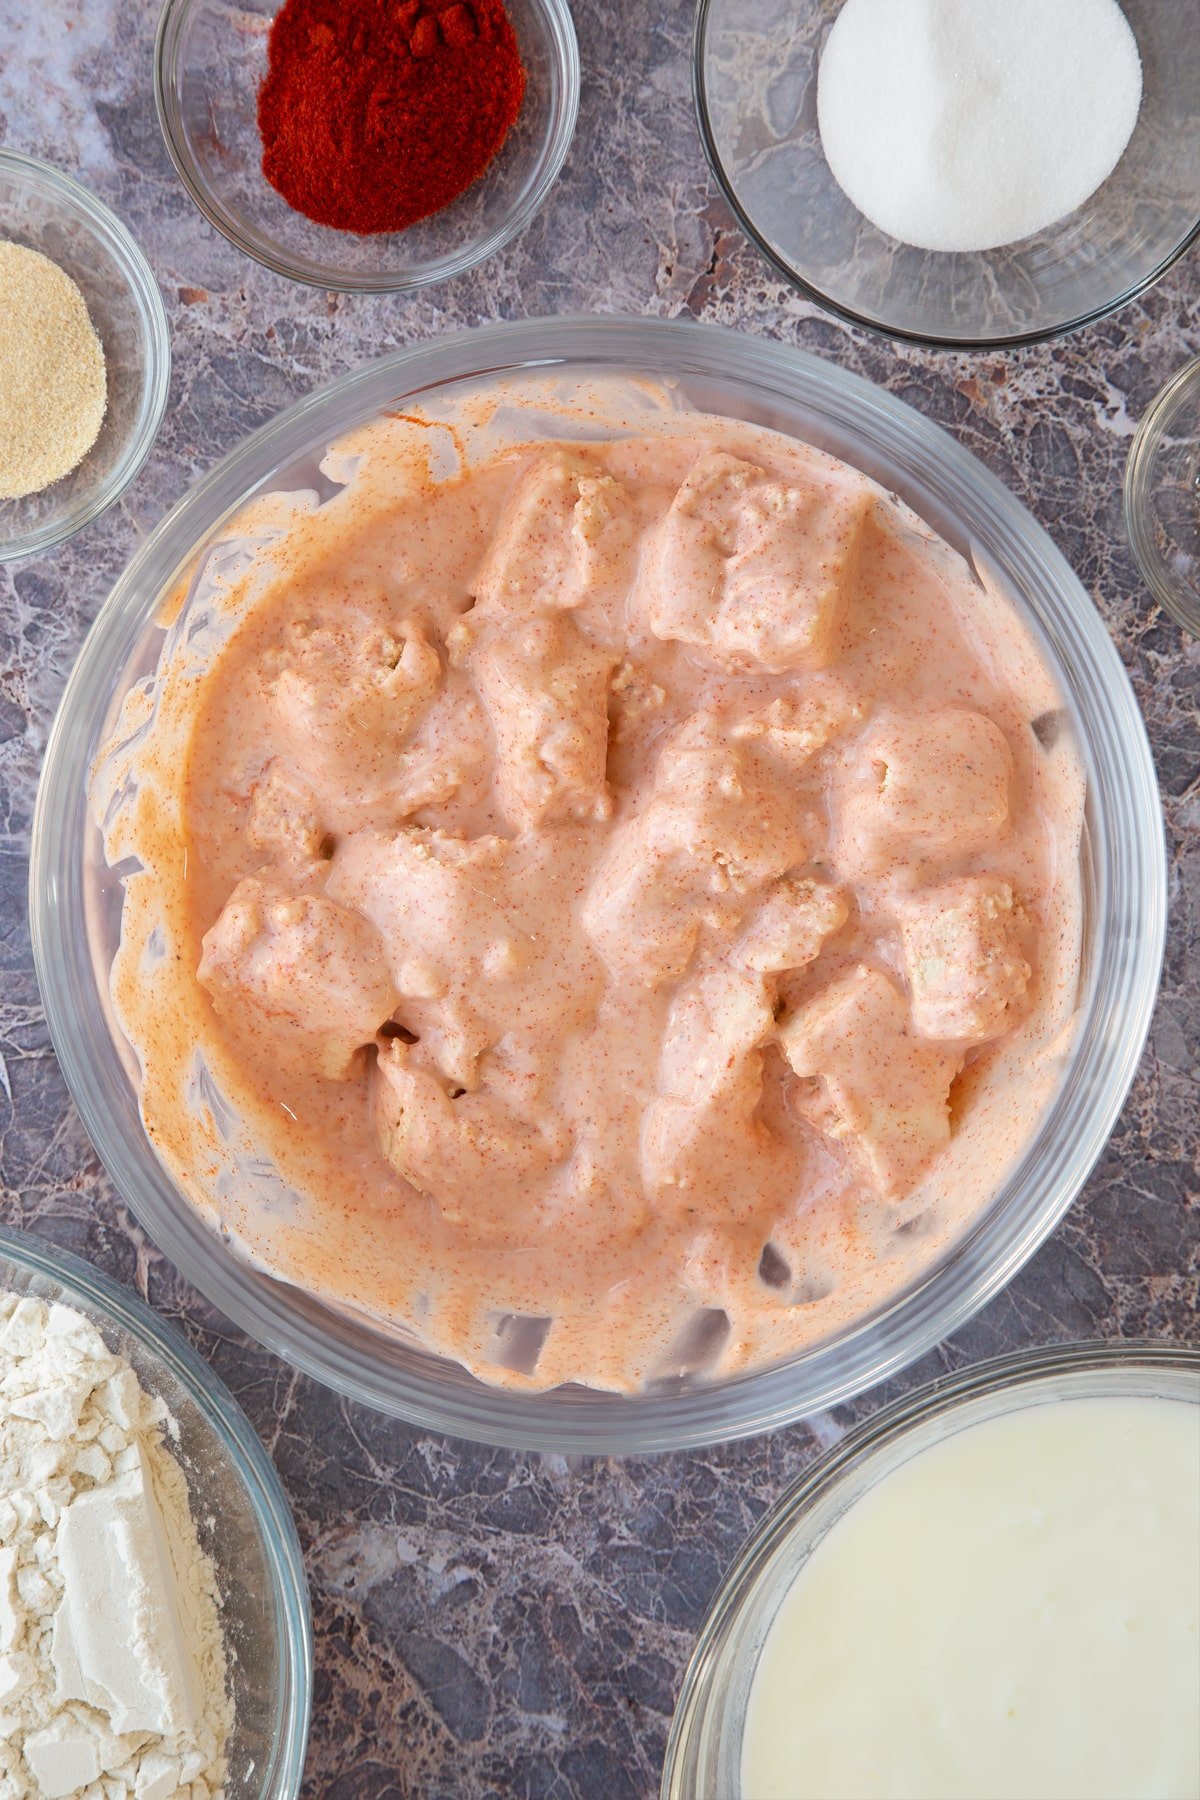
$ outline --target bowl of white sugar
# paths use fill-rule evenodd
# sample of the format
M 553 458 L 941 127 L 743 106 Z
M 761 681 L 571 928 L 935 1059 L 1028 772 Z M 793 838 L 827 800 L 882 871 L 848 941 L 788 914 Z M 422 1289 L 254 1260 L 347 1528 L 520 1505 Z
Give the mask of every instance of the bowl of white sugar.
M 45 1800 L 102 1792 L 113 1800 L 294 1800 L 300 1789 L 309 1721 L 312 1651 L 309 1603 L 298 1540 L 278 1478 L 249 1422 L 226 1389 L 180 1337 L 135 1297 L 76 1258 L 22 1232 L 0 1228 L 0 1793 Z
M 1194 0 L 700 0 L 696 24 L 694 81 L 700 127 L 713 172 L 746 231 L 780 272 L 803 293 L 848 320 L 897 336 L 955 348 L 990 348 L 1047 338 L 1094 320 L 1136 296 L 1162 275 L 1200 235 L 1200 41 Z

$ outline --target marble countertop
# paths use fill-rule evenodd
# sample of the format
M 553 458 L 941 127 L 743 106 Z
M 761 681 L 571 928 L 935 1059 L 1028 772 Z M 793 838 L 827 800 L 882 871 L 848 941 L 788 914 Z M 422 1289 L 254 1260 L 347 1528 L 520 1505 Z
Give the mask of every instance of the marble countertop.
M 1163 987 L 1140 1072 L 1109 1147 L 1067 1220 L 1001 1297 L 903 1379 L 905 1384 L 1006 1348 L 1076 1337 L 1194 1338 L 1200 1258 L 1197 1075 L 1200 1022 L 1200 649 L 1149 603 L 1123 536 L 1119 483 L 1134 427 L 1157 389 L 1200 345 L 1200 284 L 1194 257 L 1119 315 L 1056 345 L 974 358 L 896 346 L 842 326 L 790 292 L 741 236 L 707 173 L 689 97 L 691 6 L 684 0 L 574 0 L 584 75 L 579 133 L 559 186 L 525 237 L 479 271 L 411 298 L 354 298 L 294 287 L 243 258 L 201 219 L 173 174 L 155 119 L 151 82 L 156 0 L 0 0 L 0 142 L 75 172 L 127 221 L 150 259 L 170 314 L 175 363 L 167 418 L 151 459 L 117 508 L 55 552 L 0 571 L 0 1216 L 77 1251 L 148 1296 L 212 1362 L 248 1411 L 275 1459 L 295 1509 L 312 1586 L 317 1642 L 315 1706 L 305 1794 L 313 1800 L 484 1800 L 648 1800 L 656 1784 L 677 1685 L 710 1597 L 739 1544 L 781 1488 L 881 1394 L 764 1439 L 662 1460 L 581 1465 L 442 1442 L 336 1398 L 247 1341 L 172 1272 L 112 1190 L 71 1107 L 45 1031 L 32 969 L 24 895 L 36 776 L 52 715 L 83 634 L 130 554 L 192 480 L 276 410 L 371 356 L 465 323 L 583 309 L 697 316 L 810 349 L 866 375 L 939 421 L 1007 483 L 1056 538 L 1109 625 L 1147 716 L 1163 793 L 1170 854 L 1171 919 Z

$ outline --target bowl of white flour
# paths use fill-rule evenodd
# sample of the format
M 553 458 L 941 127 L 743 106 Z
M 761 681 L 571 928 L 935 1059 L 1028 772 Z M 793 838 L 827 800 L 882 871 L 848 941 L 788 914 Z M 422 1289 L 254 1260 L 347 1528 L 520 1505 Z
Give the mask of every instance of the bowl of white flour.
M 714 174 L 744 228 L 781 274 L 806 295 L 845 318 L 897 336 L 957 348 L 992 348 L 1049 337 L 1089 322 L 1142 293 L 1200 235 L 1200 43 L 1195 0 L 699 0 L 693 79 L 700 129 Z
M 24 1233 L 0 1228 L 0 1800 L 59 1800 L 100 1793 L 111 1800 L 291 1800 L 299 1793 L 308 1731 L 312 1653 L 309 1603 L 299 1545 L 282 1487 L 252 1427 L 227 1390 L 179 1336 L 134 1296 L 74 1257 Z

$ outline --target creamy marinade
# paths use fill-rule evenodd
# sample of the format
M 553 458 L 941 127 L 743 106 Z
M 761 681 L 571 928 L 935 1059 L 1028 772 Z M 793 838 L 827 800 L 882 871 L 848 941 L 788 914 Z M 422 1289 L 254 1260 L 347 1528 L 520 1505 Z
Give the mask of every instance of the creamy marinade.
M 323 465 L 338 493 L 266 496 L 240 518 L 173 622 L 154 678 L 132 690 L 92 784 L 108 860 L 128 872 L 112 998 L 142 1067 L 142 1116 L 157 1151 L 190 1198 L 254 1261 L 311 1292 L 398 1329 L 497 1383 L 540 1387 L 571 1380 L 629 1392 L 677 1373 L 730 1374 L 844 1329 L 922 1270 L 991 1196 L 1028 1138 L 1063 1065 L 1079 983 L 1082 769 L 1053 679 L 1013 608 L 891 495 L 827 455 L 759 427 L 683 411 L 652 387 L 605 383 L 591 389 L 491 390 L 376 422 L 335 445 Z

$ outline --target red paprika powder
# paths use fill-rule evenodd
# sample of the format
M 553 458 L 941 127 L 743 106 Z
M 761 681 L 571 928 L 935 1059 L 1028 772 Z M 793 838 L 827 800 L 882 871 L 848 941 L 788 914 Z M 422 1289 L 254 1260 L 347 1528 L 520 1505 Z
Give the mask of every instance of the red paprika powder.
M 292 206 L 318 223 L 362 234 L 400 230 L 448 205 L 485 171 L 519 114 L 526 78 L 515 35 L 502 0 L 286 0 L 270 31 L 268 71 L 257 100 L 265 176 Z

